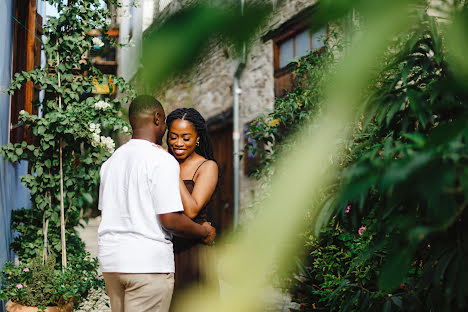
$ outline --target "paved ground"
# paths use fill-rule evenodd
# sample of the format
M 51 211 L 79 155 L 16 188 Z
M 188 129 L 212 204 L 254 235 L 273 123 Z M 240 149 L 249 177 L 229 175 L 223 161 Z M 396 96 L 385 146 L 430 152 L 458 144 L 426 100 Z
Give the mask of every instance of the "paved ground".
M 101 218 L 98 217 L 96 218 L 89 219 L 89 221 L 85 228 L 79 228 L 77 229 L 81 238 L 82 238 L 86 245 L 92 257 L 97 257 L 98 248 L 97 237 L 97 232 Z M 111 312 L 109 305 L 109 299 L 103 290 L 97 292 L 93 291 L 88 299 L 79 310 L 75 312 Z
M 290 301 L 290 297 L 279 290 L 271 287 L 265 290 L 266 295 L 263 299 L 265 302 L 265 312 L 288 312 L 290 307 L 295 307 Z M 97 257 L 98 246 L 97 243 L 97 231 L 100 221 L 100 217 L 89 219 L 88 224 L 83 228 L 78 229 L 80 236 L 84 241 L 92 257 Z M 108 307 L 109 299 L 104 291 L 92 293 L 88 301 L 84 303 L 82 308 L 81 308 L 75 312 L 111 312 L 110 308 Z M 230 285 L 220 279 L 220 285 L 221 295 L 229 293 Z

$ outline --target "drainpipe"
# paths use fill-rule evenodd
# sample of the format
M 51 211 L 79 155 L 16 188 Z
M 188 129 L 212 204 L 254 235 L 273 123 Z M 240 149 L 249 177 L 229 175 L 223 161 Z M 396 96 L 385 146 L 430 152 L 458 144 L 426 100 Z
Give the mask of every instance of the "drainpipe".
M 239 203 L 240 181 L 240 126 L 239 117 L 240 113 L 239 104 L 239 97 L 242 91 L 240 87 L 240 77 L 245 66 L 246 60 L 246 47 L 244 42 L 242 53 L 233 78 L 233 132 L 232 134 L 233 140 L 233 190 L 234 194 L 233 199 L 234 203 L 233 220 L 233 229 L 236 230 L 239 220 Z M 243 15 L 244 5 L 244 0 L 240 0 L 241 8 L 241 15 Z

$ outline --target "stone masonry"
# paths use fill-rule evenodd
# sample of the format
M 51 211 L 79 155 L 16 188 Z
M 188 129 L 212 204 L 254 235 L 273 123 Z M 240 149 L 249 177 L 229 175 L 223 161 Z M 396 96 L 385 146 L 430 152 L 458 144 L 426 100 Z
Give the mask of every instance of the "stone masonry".
M 230 53 L 228 49 L 217 46 L 194 68 L 190 74 L 171 82 L 168 86 L 158 91 L 154 91 L 154 95 L 164 104 L 167 111 L 171 111 L 176 108 L 183 107 L 195 107 L 207 119 L 233 108 L 233 101 L 232 94 L 233 78 L 238 62 L 237 58 Z M 259 114 L 273 108 L 274 102 L 274 85 L 273 44 L 272 40 L 264 42 L 262 38 L 268 31 L 275 29 L 293 17 L 302 10 L 315 4 L 316 0 L 286 0 L 275 8 L 276 12 L 272 16 L 265 29 L 258 34 L 257 38 L 249 48 L 246 65 L 241 75 L 240 86 L 242 90 L 240 97 L 240 121 L 241 127 L 252 120 Z M 247 177 L 241 169 L 240 186 L 240 197 L 241 211 L 255 195 L 256 179 Z M 192 0 L 175 0 L 160 14 L 161 19 L 182 6 L 192 2 Z M 241 142 L 241 150 L 245 143 Z

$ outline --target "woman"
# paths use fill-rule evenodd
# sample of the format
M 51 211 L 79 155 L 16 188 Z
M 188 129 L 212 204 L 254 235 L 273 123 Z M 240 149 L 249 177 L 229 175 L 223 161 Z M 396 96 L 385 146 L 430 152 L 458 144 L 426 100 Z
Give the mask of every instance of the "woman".
M 180 191 L 185 214 L 199 224 L 207 221 L 207 212 L 210 200 L 216 188 L 218 179 L 218 167 L 213 155 L 213 149 L 207 133 L 207 127 L 204 119 L 197 110 L 190 108 L 175 109 L 168 115 L 166 121 L 168 129 L 167 140 L 168 150 L 178 161 L 180 165 Z M 204 282 L 213 281 L 217 287 L 216 269 L 211 260 L 211 247 L 203 244 L 200 241 L 175 237 L 173 238 L 176 269 L 173 301 L 177 305 L 177 296 L 183 290 L 191 286 L 201 286 Z

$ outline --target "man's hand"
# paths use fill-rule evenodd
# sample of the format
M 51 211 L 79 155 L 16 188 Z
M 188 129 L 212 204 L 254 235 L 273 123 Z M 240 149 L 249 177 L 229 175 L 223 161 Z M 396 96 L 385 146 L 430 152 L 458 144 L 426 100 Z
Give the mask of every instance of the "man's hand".
M 158 214 L 159 221 L 162 226 L 168 231 L 177 236 L 181 237 L 194 239 L 198 239 L 202 240 L 205 244 L 212 244 L 216 236 L 216 232 L 215 228 L 211 226 L 209 222 L 204 222 L 203 224 L 199 224 L 195 222 L 189 218 L 182 212 L 173 212 L 175 213 Z
M 204 243 L 210 245 L 214 244 L 214 240 L 216 236 L 216 229 L 213 227 L 212 227 L 210 222 L 204 222 L 202 225 L 203 227 L 207 229 L 208 233 L 207 236 L 204 237 L 203 240 Z

